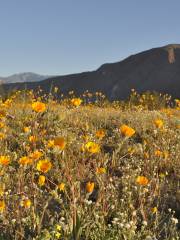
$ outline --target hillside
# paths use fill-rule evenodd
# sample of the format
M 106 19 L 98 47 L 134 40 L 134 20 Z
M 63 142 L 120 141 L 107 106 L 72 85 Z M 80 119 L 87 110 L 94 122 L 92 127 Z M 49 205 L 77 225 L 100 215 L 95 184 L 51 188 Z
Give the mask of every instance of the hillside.
M 50 77 L 47 75 L 42 75 L 30 72 L 24 72 L 26 73 L 21 73 L 10 75 L 12 76 L 4 77 L 0 77 L 0 83 L 2 84 L 22 82 L 36 82 L 41 81 Z
M 71 90 L 74 90 L 77 95 L 82 94 L 85 90 L 89 90 L 91 92 L 102 91 L 110 100 L 125 99 L 130 93 L 130 89 L 135 88 L 138 92 L 155 91 L 169 94 L 176 98 L 180 96 L 180 44 L 172 44 L 167 46 L 149 50 L 130 56 L 124 60 L 119 62 L 105 64 L 96 70 L 94 71 L 49 78 L 40 82 L 26 83 L 7 84 L 3 86 L 3 91 L 8 92 L 14 89 L 36 89 L 38 85 L 47 93 L 53 84 L 53 86 L 58 86 L 65 95 Z

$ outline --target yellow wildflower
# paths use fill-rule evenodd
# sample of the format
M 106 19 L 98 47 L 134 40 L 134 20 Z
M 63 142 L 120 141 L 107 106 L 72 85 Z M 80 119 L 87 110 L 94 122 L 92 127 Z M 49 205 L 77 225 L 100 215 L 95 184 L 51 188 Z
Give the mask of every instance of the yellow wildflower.
M 5 184 L 1 183 L 0 184 L 0 196 L 2 197 L 4 194 L 5 188 Z
M 10 161 L 10 157 L 8 156 L 0 156 L 0 164 L 4 166 L 5 166 L 9 165 Z
M 62 228 L 61 225 L 57 224 L 56 226 L 56 230 L 59 231 L 61 231 Z
M 162 128 L 164 124 L 164 122 L 160 119 L 156 119 L 154 122 L 155 126 L 158 128 Z
M 149 181 L 146 177 L 142 176 L 138 176 L 136 179 L 136 183 L 138 183 L 140 185 L 144 185 L 144 186 L 148 184 L 149 182 Z
M 60 147 L 60 150 L 64 150 L 65 146 L 66 146 L 66 142 L 64 138 L 62 137 L 56 137 L 53 141 L 55 142 L 53 143 L 55 147 L 56 145 L 59 149 Z
M 21 157 L 18 162 L 19 162 L 20 165 L 25 165 L 32 164 L 32 159 L 28 158 L 30 157 L 25 156 L 23 157 Z
M 37 137 L 33 135 L 31 136 L 29 136 L 29 140 L 30 142 L 35 143 L 37 141 Z
M 56 232 L 55 235 L 56 239 L 59 239 L 61 237 L 61 233 L 60 232 Z
M 157 213 L 158 210 L 157 207 L 153 207 L 151 210 L 151 211 L 153 214 Z
M 49 140 L 47 144 L 47 147 L 50 148 L 54 146 L 54 140 Z
M 30 154 L 30 158 L 34 160 L 37 160 L 44 155 L 43 154 L 41 151 L 36 150 L 35 152 L 34 150 L 34 152 Z
M 4 133 L 0 133 L 0 140 L 3 140 L 5 138 L 5 134 Z
M 89 142 L 85 144 L 85 148 L 88 152 L 93 153 L 98 153 L 100 151 L 100 147 L 97 143 L 93 142 Z
M 4 200 L 0 200 L 0 212 L 3 212 L 5 209 L 5 204 Z
M 94 189 L 94 184 L 95 186 L 94 182 L 88 182 L 86 185 L 86 190 L 88 193 L 92 193 Z
M 163 152 L 163 156 L 166 160 L 169 156 L 169 153 L 166 151 Z
M 40 175 L 38 179 L 38 183 L 41 187 L 42 186 L 46 183 L 45 182 L 46 179 L 44 175 Z
M 80 106 L 82 102 L 82 99 L 78 98 L 73 98 L 72 100 L 71 98 L 71 103 L 76 107 Z
M 57 185 L 59 186 L 58 187 L 60 191 L 64 191 L 65 189 L 65 183 L 61 183 Z
M 0 119 L 6 116 L 6 111 L 2 109 L 1 111 L 0 109 Z
M 3 128 L 5 125 L 3 122 L 0 122 L 0 128 Z
M 22 200 L 21 202 L 21 206 L 26 208 L 30 208 L 31 204 L 31 200 L 27 198 L 27 199 Z
M 144 158 L 148 159 L 149 157 L 149 153 L 148 152 L 144 152 Z
M 135 134 L 135 130 L 132 128 L 124 124 L 120 127 L 120 130 L 122 134 L 123 135 L 127 137 L 130 137 L 134 135 Z
M 46 109 L 46 105 L 44 103 L 37 101 L 38 102 L 34 102 L 32 105 L 32 109 L 36 112 L 41 113 L 45 111 Z
M 28 127 L 24 127 L 23 129 L 25 133 L 26 133 L 30 132 L 30 128 Z
M 42 172 L 45 173 L 49 171 L 52 167 L 52 163 L 47 159 L 43 160 L 40 160 L 37 164 L 37 170 Z
M 105 131 L 102 129 L 98 130 L 96 133 L 96 137 L 100 138 L 100 139 L 104 137 L 105 137 Z
M 106 173 L 106 169 L 104 167 L 100 167 L 96 169 L 96 173 L 101 174 L 102 174 Z
M 155 156 L 160 157 L 164 156 L 163 155 L 163 152 L 159 150 L 155 150 L 155 154 L 154 152 Z

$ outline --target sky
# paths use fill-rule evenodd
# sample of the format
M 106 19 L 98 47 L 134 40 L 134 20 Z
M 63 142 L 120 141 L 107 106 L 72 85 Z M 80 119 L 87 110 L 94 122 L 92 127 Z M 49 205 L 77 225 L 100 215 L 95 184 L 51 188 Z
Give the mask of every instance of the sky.
M 165 45 L 171 43 L 180 43 L 180 0 L 0 0 L 0 76 L 7 76 L 15 73 L 26 72 L 35 72 L 40 74 L 59 75 L 95 70 L 104 63 L 111 62 L 117 62 L 131 55 L 148 49 Z

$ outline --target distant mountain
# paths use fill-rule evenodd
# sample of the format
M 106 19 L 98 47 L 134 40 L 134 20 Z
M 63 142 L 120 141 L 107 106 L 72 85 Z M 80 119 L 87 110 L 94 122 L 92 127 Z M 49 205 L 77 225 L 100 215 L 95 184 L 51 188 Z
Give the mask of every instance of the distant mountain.
M 50 77 L 51 76 L 45 75 L 47 76 L 36 74 L 37 73 L 28 72 L 24 72 L 26 73 L 21 73 L 12 75 L 8 77 L 0 77 L 0 83 L 6 84 L 9 83 L 26 82 L 34 82 L 41 81 Z
M 73 89 L 78 96 L 88 89 L 91 92 L 101 91 L 111 100 L 124 99 L 128 97 L 132 88 L 136 89 L 140 93 L 147 91 L 154 91 L 169 94 L 176 98 L 180 98 L 180 44 L 171 44 L 164 47 L 156 48 L 152 49 L 130 56 L 124 60 L 119 62 L 105 64 L 96 70 L 94 71 L 62 76 L 52 77 L 41 82 L 25 83 L 5 84 L 3 91 L 7 93 L 15 89 L 36 89 L 39 85 L 46 93 L 49 92 L 52 86 L 56 86 L 60 88 L 62 93 L 66 94 Z

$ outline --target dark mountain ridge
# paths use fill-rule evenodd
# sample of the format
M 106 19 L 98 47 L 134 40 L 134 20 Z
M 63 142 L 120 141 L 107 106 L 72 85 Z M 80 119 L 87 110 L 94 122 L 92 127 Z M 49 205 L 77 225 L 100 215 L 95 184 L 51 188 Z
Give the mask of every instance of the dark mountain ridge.
M 132 88 L 136 89 L 140 93 L 147 91 L 153 91 L 170 94 L 174 98 L 180 98 L 180 44 L 171 44 L 164 47 L 151 49 L 134 55 L 132 55 L 120 62 L 103 64 L 101 67 L 94 71 L 49 78 L 40 82 L 26 83 L 4 84 L 3 89 L 5 93 L 10 92 L 15 89 L 17 90 L 24 89 L 36 89 L 39 85 L 45 92 L 49 92 L 52 86 L 56 86 L 60 88 L 61 92 L 66 95 L 69 91 L 74 90 L 75 94 L 79 95 L 86 91 L 92 92 L 101 91 L 111 100 L 126 99 L 129 95 Z

